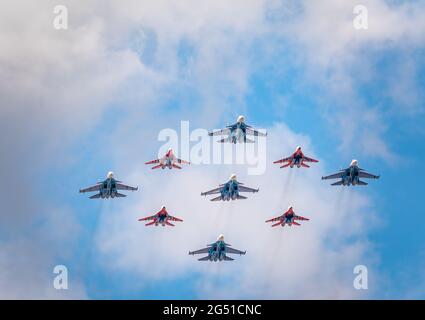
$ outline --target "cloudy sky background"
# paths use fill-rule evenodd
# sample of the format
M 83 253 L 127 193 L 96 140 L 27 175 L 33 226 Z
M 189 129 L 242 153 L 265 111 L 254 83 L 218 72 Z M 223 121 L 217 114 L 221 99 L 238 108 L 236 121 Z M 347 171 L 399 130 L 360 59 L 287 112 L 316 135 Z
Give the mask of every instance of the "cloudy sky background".
M 424 298 L 425 265 L 423 185 L 424 136 L 425 4 L 420 1 L 361 1 L 369 10 L 369 30 L 353 29 L 353 9 L 358 1 L 285 1 L 263 0 L 241 1 L 154 1 L 18 1 L 0 3 L 0 173 L 4 182 L 0 187 L 0 298 L 291 298 Z M 142 163 L 155 158 L 162 143 L 157 138 L 161 129 L 170 128 L 180 131 L 180 120 L 190 120 L 190 129 L 214 129 L 233 122 L 240 113 L 245 115 L 248 123 L 267 130 L 267 171 L 261 175 L 248 175 L 246 165 L 192 165 L 181 171 L 152 171 Z M 383 176 L 365 188 L 336 189 L 319 178 L 345 166 L 355 157 L 363 168 Z M 77 191 L 103 178 L 110 169 L 119 179 L 141 188 L 124 199 L 92 201 Z M 234 172 L 244 184 L 261 189 L 247 200 L 228 203 L 212 203 L 198 194 L 225 181 Z M 231 263 L 201 263 L 186 253 L 213 241 L 221 232 L 233 246 L 248 252 Z M 270 163 L 291 153 L 297 145 L 321 162 L 308 170 L 280 170 Z M 173 229 L 145 228 L 136 218 L 156 212 L 164 203 L 173 214 L 186 220 Z M 279 214 L 291 204 L 298 213 L 312 219 L 299 228 L 272 229 L 263 221 Z M 360 291 L 353 289 L 353 268 L 361 263 L 369 269 L 369 290 Z M 53 268 L 60 263 L 69 269 L 69 291 L 53 289 Z M 66 5 L 69 12 L 69 30 L 53 29 L 53 7 L 58 4 Z

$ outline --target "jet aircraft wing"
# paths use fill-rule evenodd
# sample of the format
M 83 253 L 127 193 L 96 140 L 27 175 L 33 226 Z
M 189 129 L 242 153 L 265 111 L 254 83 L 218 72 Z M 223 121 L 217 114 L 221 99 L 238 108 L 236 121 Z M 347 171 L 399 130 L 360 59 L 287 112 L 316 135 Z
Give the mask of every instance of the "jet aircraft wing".
M 179 218 L 172 216 L 168 215 L 168 219 L 172 221 L 175 221 L 182 222 L 183 220 Z
M 267 133 L 264 133 L 250 127 L 246 127 L 246 133 L 252 135 L 256 136 L 260 136 L 264 137 L 267 136 Z
M 320 162 L 317 160 L 312 158 L 306 157 L 304 156 L 303 160 L 309 162 Z
M 293 157 L 291 156 L 289 157 L 287 157 L 280 160 L 275 161 L 272 163 L 276 164 L 290 161 L 290 159 L 291 161 Z
M 133 187 L 125 185 L 121 183 L 117 183 L 116 186 L 117 190 L 124 190 L 137 191 L 138 189 L 138 187 Z
M 276 217 L 268 220 L 265 222 L 272 222 L 281 221 L 282 216 L 278 216 L 280 217 Z
M 343 178 L 341 177 L 344 175 L 344 171 L 342 171 L 331 175 L 330 175 L 322 177 L 322 180 L 331 179 Z
M 378 179 L 379 177 L 379 176 L 368 173 L 364 171 L 359 171 L 359 177 L 362 178 Z
M 146 165 L 151 164 L 155 164 L 160 162 L 160 160 L 158 159 L 154 160 L 152 160 L 145 163 Z
M 157 215 L 154 215 L 150 216 L 138 219 L 138 221 L 145 221 L 152 220 L 157 218 Z
M 189 255 L 201 254 L 205 253 L 209 253 L 210 248 L 208 247 L 206 248 L 200 249 L 195 251 L 191 251 L 190 250 Z
M 245 251 L 240 251 L 240 250 L 229 247 L 226 247 L 226 252 L 232 254 L 236 254 L 243 255 L 247 252 Z
M 208 133 L 209 136 L 226 135 L 230 134 L 231 130 L 230 128 L 226 128 L 224 129 L 223 129 L 215 131 Z
M 206 195 L 217 194 L 221 192 L 222 187 L 218 187 L 220 188 L 217 188 L 210 190 L 206 192 L 201 193 L 201 195 L 206 196 Z
M 301 216 L 295 215 L 294 216 L 295 221 L 296 220 L 305 221 L 309 221 L 309 219 Z
M 239 191 L 244 192 L 252 192 L 254 193 L 259 191 L 259 189 L 256 189 L 252 188 L 239 185 Z
M 188 161 L 186 161 L 178 158 L 175 160 L 179 163 L 186 164 L 190 164 L 190 162 Z
M 88 192 L 99 191 L 101 188 L 102 183 L 99 183 L 95 185 L 84 189 L 80 189 L 79 192 L 82 193 Z

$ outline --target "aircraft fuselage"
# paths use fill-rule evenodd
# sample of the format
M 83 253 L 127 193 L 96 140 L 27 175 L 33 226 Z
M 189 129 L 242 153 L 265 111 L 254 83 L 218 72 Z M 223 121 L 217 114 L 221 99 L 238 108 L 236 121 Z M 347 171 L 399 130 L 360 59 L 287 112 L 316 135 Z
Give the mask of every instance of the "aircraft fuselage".
M 284 219 L 284 223 L 281 225 L 284 226 L 284 224 L 289 224 L 287 225 L 291 226 L 294 220 L 294 214 L 287 214 Z
M 226 253 L 226 247 L 223 241 L 218 241 L 212 245 L 210 249 L 208 254 L 209 256 L 209 260 L 212 261 L 223 261 Z
M 172 169 L 173 161 L 174 160 L 170 157 L 168 157 L 165 159 L 164 166 L 161 168 L 164 169 L 165 167 L 169 167 L 167 168 Z
M 299 168 L 301 167 L 302 160 L 303 158 L 302 154 L 295 154 L 291 162 L 290 166 L 292 169 L 295 165 L 296 166 Z
M 102 199 L 106 198 L 107 200 L 109 197 L 113 198 L 116 196 L 117 192 L 116 184 L 116 180 L 113 178 L 109 178 L 102 182 L 102 184 L 100 190 L 100 195 Z
M 166 214 L 160 214 L 157 219 L 155 225 L 156 226 L 158 226 L 160 224 L 163 226 L 167 225 L 166 224 L 167 216 Z
M 233 200 L 237 199 L 237 198 L 239 194 L 239 185 L 237 181 L 230 180 L 232 181 L 228 181 L 222 188 L 221 193 L 222 200 L 226 201 Z
M 357 185 L 359 181 L 359 170 L 358 166 L 353 165 L 346 169 L 343 176 L 342 177 L 342 181 L 344 186 Z
M 243 143 L 246 142 L 246 126 L 244 122 L 238 122 L 230 128 L 230 133 L 229 138 L 230 142 L 235 144 L 239 143 Z

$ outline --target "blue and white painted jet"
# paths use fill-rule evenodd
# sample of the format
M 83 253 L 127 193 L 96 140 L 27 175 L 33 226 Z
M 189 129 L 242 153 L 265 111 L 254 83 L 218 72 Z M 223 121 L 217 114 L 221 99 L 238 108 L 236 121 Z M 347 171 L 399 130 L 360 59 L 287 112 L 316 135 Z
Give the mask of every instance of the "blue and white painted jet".
M 331 184 L 332 186 L 339 185 L 347 186 L 354 185 L 367 185 L 366 182 L 359 180 L 362 178 L 375 179 L 379 179 L 378 175 L 368 173 L 363 169 L 359 168 L 357 159 L 352 161 L 349 167 L 341 170 L 337 173 L 327 176 L 322 177 L 322 180 L 333 179 L 339 179 L 341 180 Z
M 200 196 L 205 196 L 215 194 L 221 194 L 217 197 L 210 200 L 213 201 L 219 201 L 221 200 L 226 201 L 240 199 L 246 199 L 247 197 L 241 195 L 240 192 L 248 192 L 255 193 L 259 191 L 259 188 L 255 189 L 243 186 L 243 183 L 238 182 L 235 174 L 232 174 L 228 182 L 219 185 L 219 187 L 206 192 L 202 192 Z
M 211 244 L 207 245 L 207 247 L 199 250 L 189 252 L 189 255 L 204 254 L 209 254 L 202 258 L 198 259 L 198 261 L 230 261 L 235 260 L 226 254 L 234 254 L 245 255 L 247 251 L 242 251 L 232 248 L 230 244 L 225 243 L 223 234 L 217 238 L 217 241 Z
M 118 190 L 122 190 L 137 191 L 139 187 L 133 187 L 125 185 L 122 182 L 115 179 L 113 172 L 108 172 L 106 180 L 99 182 L 95 185 L 84 189 L 79 190 L 80 193 L 93 192 L 99 192 L 89 197 L 91 199 L 98 199 L 100 198 L 105 199 L 119 197 L 126 197 L 126 195 L 119 193 Z
M 238 143 L 252 143 L 255 141 L 248 138 L 247 139 L 247 135 L 260 136 L 267 136 L 267 132 L 261 132 L 253 128 L 245 123 L 245 117 L 241 115 L 237 118 L 237 122 L 235 124 L 227 126 L 223 129 L 209 133 L 209 136 L 227 136 L 217 142 L 223 143 L 228 142 L 235 144 Z

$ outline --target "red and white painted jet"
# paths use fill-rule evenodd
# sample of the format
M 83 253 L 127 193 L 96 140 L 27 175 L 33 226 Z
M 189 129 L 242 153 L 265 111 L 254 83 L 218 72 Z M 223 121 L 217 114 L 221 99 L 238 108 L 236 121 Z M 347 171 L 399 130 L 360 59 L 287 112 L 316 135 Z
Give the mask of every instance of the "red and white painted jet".
M 142 218 L 141 218 L 137 221 L 148 221 L 152 220 L 152 221 L 146 224 L 145 225 L 145 226 L 149 226 L 153 225 L 157 226 L 159 225 L 166 226 L 164 225 L 172 226 L 176 226 L 168 221 L 172 221 L 181 222 L 184 220 L 169 215 L 165 207 L 166 206 L 162 206 L 161 210 L 154 215 Z
M 170 169 L 174 168 L 178 169 L 182 169 L 183 168 L 176 164 L 190 164 L 190 162 L 183 160 L 180 159 L 175 156 L 172 149 L 170 148 L 167 152 L 162 158 L 146 162 L 145 164 L 147 165 L 152 164 L 159 164 L 152 167 L 152 169 L 156 169 L 160 168 L 164 169 L 167 167 Z
M 304 163 L 307 162 L 317 162 L 319 161 L 312 158 L 306 157 L 303 153 L 300 146 L 298 146 L 293 154 L 290 156 L 274 162 L 276 164 L 281 164 L 286 163 L 279 168 L 284 168 L 288 167 L 292 168 L 296 165 L 299 169 L 301 166 L 304 167 L 309 168 L 310 166 Z
M 272 225 L 272 227 L 273 227 L 281 225 L 283 227 L 286 225 L 290 226 L 295 225 L 300 226 L 300 224 L 295 220 L 304 221 L 309 221 L 309 219 L 295 214 L 292 206 L 290 206 L 287 211 L 280 216 L 267 220 L 266 223 L 271 222 L 278 222 Z

